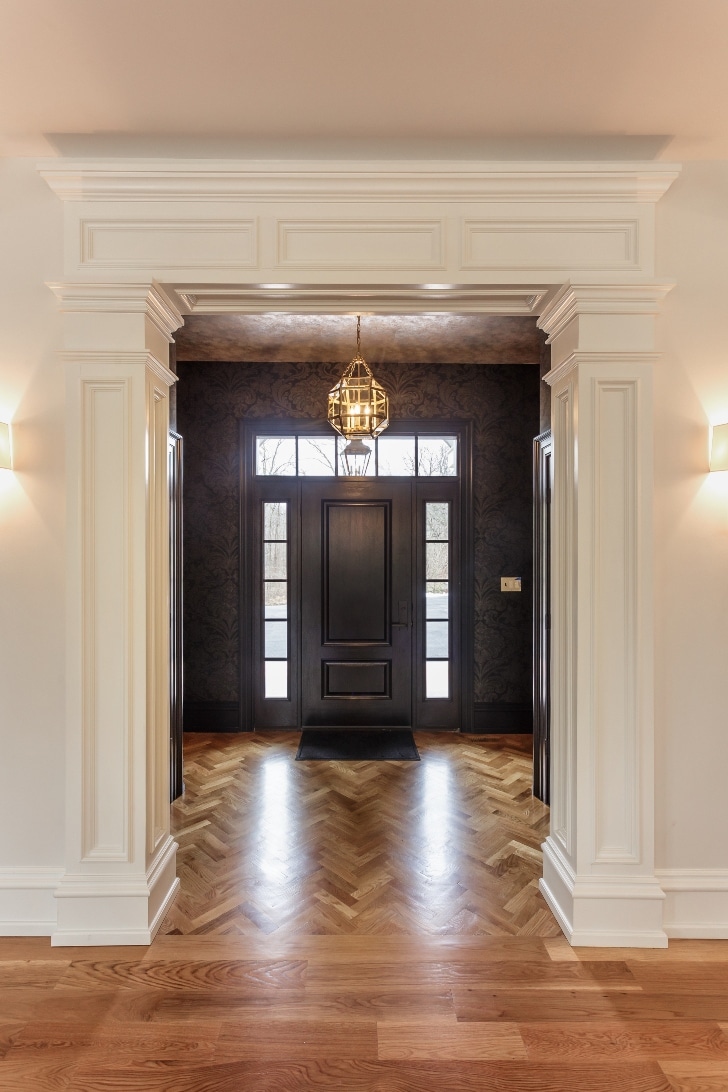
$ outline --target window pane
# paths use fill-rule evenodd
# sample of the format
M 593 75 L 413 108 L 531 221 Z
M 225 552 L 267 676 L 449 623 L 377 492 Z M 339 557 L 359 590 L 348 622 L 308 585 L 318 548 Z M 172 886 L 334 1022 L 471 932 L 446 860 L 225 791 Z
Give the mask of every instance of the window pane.
M 362 442 L 365 449 L 370 452 L 368 458 L 360 454 L 354 458 L 344 456 L 344 452 L 350 442 L 344 437 L 338 436 L 337 443 L 338 472 L 341 477 L 354 476 L 373 477 L 375 473 L 375 447 L 376 441 L 366 437 Z
M 263 506 L 264 514 L 263 538 L 267 540 L 274 540 L 285 541 L 287 537 L 287 502 L 264 502 Z
M 426 619 L 445 619 L 449 617 L 449 605 L 448 586 L 447 582 L 427 582 L 426 587 Z
M 379 437 L 378 442 L 378 468 L 377 472 L 379 476 L 415 476 L 415 439 L 412 435 L 405 437 Z
M 265 698 L 288 698 L 288 662 L 284 660 L 282 661 L 265 661 Z
M 426 657 L 431 658 L 447 658 L 449 654 L 449 622 L 445 621 L 428 621 L 426 624 Z
M 298 476 L 334 476 L 336 463 L 335 435 L 316 437 L 298 437 Z
M 449 503 L 426 503 L 425 508 L 425 539 L 446 540 L 449 538 Z
M 287 577 L 287 543 L 272 542 L 274 543 L 264 543 L 264 580 L 284 579 Z
M 296 436 L 278 437 L 256 437 L 256 471 L 257 475 L 296 476 Z
M 423 476 L 455 476 L 457 472 L 457 436 L 427 436 L 419 435 L 418 440 L 418 475 Z
M 449 665 L 448 661 L 426 661 L 426 678 L 425 695 L 426 699 L 439 698 L 449 698 Z
M 264 587 L 264 595 L 265 619 L 283 619 L 287 618 L 287 607 L 288 603 L 287 588 L 287 583 L 284 581 L 266 581 Z
M 427 542 L 425 548 L 426 555 L 425 562 L 426 574 L 426 579 L 431 580 L 443 580 L 448 578 L 448 543 L 444 542 Z
M 288 652 L 287 641 L 288 623 L 285 621 L 265 621 L 265 658 L 277 658 L 286 659 Z

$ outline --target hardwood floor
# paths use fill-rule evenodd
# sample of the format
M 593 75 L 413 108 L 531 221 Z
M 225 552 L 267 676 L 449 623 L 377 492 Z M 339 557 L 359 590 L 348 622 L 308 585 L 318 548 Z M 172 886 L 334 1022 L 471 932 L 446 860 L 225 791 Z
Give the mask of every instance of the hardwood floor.
M 366 768 L 289 762 L 297 736 L 248 740 L 242 757 L 232 736 L 188 740 L 187 797 L 174 811 L 181 838 L 183 896 L 150 948 L 51 948 L 47 938 L 0 938 L 0 1089 L 4 1092 L 285 1092 L 314 1089 L 348 1092 L 721 1092 L 728 1090 L 728 942 L 672 941 L 668 950 L 572 949 L 558 933 L 532 887 L 545 813 L 530 801 L 524 740 L 417 737 L 424 761 Z M 426 784 L 438 822 L 428 823 L 424 801 Z M 373 780 L 386 792 L 378 815 Z M 497 889 L 511 908 L 498 907 Z
M 556 936 L 560 931 L 537 888 L 541 867 L 540 845 L 548 830 L 548 810 L 531 796 L 531 737 L 487 738 L 429 732 L 416 734 L 421 762 L 295 762 L 299 733 L 268 732 L 244 736 L 186 736 L 186 792 L 172 808 L 173 830 L 181 848 L 178 857 L 182 891 L 162 930 L 185 933 L 300 934 L 433 934 L 474 933 Z

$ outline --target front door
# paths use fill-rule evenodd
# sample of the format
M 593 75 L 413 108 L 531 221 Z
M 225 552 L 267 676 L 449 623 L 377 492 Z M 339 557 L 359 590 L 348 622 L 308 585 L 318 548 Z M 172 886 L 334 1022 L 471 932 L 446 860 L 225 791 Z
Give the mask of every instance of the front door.
M 470 485 L 470 430 L 464 422 L 399 422 L 375 442 L 368 477 L 345 476 L 338 442 L 328 427 L 309 422 L 247 420 L 241 425 L 241 724 L 248 730 L 313 726 L 344 728 L 399 727 L 468 730 L 472 696 L 472 547 L 468 524 Z
M 302 481 L 301 512 L 301 570 L 303 574 L 301 608 L 302 660 L 302 725 L 349 727 L 408 726 L 412 724 L 413 593 L 412 554 L 412 482 L 376 479 L 323 482 Z

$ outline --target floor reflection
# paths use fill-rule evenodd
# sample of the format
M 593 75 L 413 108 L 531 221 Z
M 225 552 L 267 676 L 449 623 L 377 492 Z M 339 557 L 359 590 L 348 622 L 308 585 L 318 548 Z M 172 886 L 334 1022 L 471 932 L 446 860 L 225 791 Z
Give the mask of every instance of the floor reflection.
M 422 762 L 296 762 L 299 733 L 281 731 L 223 736 L 195 734 L 185 737 L 185 794 L 172 806 L 173 830 L 181 846 L 177 861 L 182 890 L 162 929 L 167 932 L 268 934 L 522 934 L 554 936 L 560 932 L 537 888 L 541 870 L 540 845 L 548 829 L 548 810 L 530 795 L 531 763 L 528 737 L 472 737 L 431 732 L 415 734 Z

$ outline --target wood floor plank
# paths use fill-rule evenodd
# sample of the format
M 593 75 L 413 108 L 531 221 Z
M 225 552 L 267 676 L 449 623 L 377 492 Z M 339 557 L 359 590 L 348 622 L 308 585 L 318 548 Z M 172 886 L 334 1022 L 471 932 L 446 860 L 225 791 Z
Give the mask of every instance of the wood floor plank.
M 379 1023 L 377 1030 L 379 1060 L 398 1061 L 421 1060 L 446 1061 L 525 1060 L 528 1054 L 516 1024 L 502 1023 L 461 1023 L 445 1021 L 414 1022 L 390 1021 Z
M 708 1021 L 662 1020 L 642 1020 L 638 1021 L 595 1019 L 587 1026 L 582 1022 L 577 1025 L 560 1021 L 518 1024 L 530 1061 L 566 1061 L 604 1058 L 639 1059 L 659 1058 L 683 1061 L 699 1059 L 728 1062 L 728 1040 L 717 1023 Z
M 67 969 L 58 983 L 60 988 L 102 989 L 115 985 L 121 987 L 144 986 L 173 989 L 239 989 L 244 986 L 295 988 L 303 985 L 307 962 L 299 960 L 261 961 L 227 960 L 192 962 L 180 959 L 173 961 L 134 961 L 118 960 L 76 961 Z
M 71 1027 L 67 1021 L 35 1022 L 28 1025 L 17 1035 L 6 1057 L 8 1061 L 34 1063 L 54 1059 L 77 1062 L 103 1061 L 142 1057 L 148 1060 L 183 1059 L 189 1061 L 212 1060 L 215 1053 L 219 1029 L 217 1025 L 197 1026 L 178 1024 L 166 1025 L 158 1022 L 154 1024 L 90 1023 L 76 1023 Z
M 347 1061 L 233 1063 L 187 1068 L 183 1064 L 157 1069 L 144 1064 L 134 1068 L 81 1066 L 74 1072 L 73 1092 L 127 1092 L 137 1088 L 146 1092 L 300 1092 L 311 1089 L 329 1092 L 672 1092 L 670 1082 L 656 1064 L 642 1063 L 566 1067 L 502 1061 L 404 1062 L 353 1060 Z
M 704 1020 L 716 1022 L 725 1019 L 728 1012 L 728 995 L 655 994 L 640 990 L 619 991 L 563 990 L 480 989 L 455 987 L 453 991 L 453 1003 L 458 1019 L 463 1021 L 505 1019 L 517 1022 L 547 1020 L 586 1021 L 614 1017 L 636 1020 Z
M 294 1018 L 267 1019 L 260 1016 L 222 1023 L 214 1061 L 222 1063 L 241 1060 L 310 1061 L 326 1059 L 377 1059 L 377 1038 L 376 1023 L 371 1019 L 365 1022 L 342 1019 L 323 1021 Z
M 361 961 L 331 964 L 320 961 L 308 963 L 307 983 L 312 987 L 325 984 L 330 986 L 379 988 L 399 984 L 415 988 L 470 987 L 483 989 L 511 987 L 526 990 L 558 989 L 571 990 L 640 990 L 627 965 L 620 962 L 604 962 L 595 964 L 516 961 L 497 961 L 479 964 L 468 961 L 443 960 L 439 962 L 411 963 L 401 968 Z
M 670 1086 L 673 1092 L 725 1092 L 728 1087 L 728 1067 L 725 1063 L 712 1061 L 682 1062 L 670 1060 L 660 1062 L 661 1068 L 670 1081 Z

